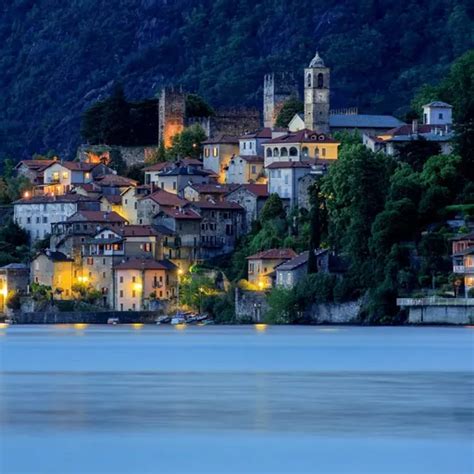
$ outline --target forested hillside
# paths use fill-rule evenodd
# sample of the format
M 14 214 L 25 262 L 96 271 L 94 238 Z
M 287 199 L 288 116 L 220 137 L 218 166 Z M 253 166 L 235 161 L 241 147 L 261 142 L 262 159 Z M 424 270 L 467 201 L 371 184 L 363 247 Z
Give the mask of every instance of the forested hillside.
M 213 105 L 260 105 L 263 74 L 273 70 L 290 70 L 298 75 L 317 49 L 332 69 L 333 107 L 356 106 L 364 112 L 403 112 L 401 107 L 408 104 L 415 90 L 423 83 L 435 82 L 446 73 L 452 60 L 474 46 L 474 5 L 467 0 L 408 0 L 402 3 L 383 0 L 319 0 L 157 0 L 69 0 L 63 3 L 52 0 L 9 0 L 0 10 L 0 158 L 8 156 L 18 158 L 53 149 L 65 156 L 72 153 L 79 140 L 80 114 L 92 103 L 111 94 L 115 80 L 123 83 L 127 97 L 133 100 L 154 96 L 163 83 L 178 83 L 206 98 Z

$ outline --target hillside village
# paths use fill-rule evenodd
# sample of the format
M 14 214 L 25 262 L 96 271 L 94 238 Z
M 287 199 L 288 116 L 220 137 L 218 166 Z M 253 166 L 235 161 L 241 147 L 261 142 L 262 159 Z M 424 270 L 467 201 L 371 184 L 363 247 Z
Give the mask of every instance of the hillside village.
M 52 307 L 80 310 L 82 301 L 84 310 L 153 311 L 164 313 L 182 308 L 211 312 L 218 320 L 220 311 L 233 311 L 227 320 L 264 320 L 267 316 L 275 322 L 290 322 L 278 313 L 279 298 L 300 287 L 309 274 L 320 275 L 309 291 L 314 295 L 330 284 L 330 302 L 359 300 L 364 296 L 344 286 L 355 260 L 333 241 L 322 224 L 330 207 L 322 202 L 321 195 L 337 197 L 320 186 L 350 146 L 358 147 L 353 156 L 367 152 L 375 171 L 380 155 L 396 160 L 400 151 L 420 144 L 434 151 L 431 155 L 454 156 L 453 105 L 437 99 L 422 103 L 422 116 L 406 123 L 392 116 L 359 114 L 356 109 L 331 110 L 331 68 L 317 52 L 302 73 L 303 111 L 297 110 L 284 128 L 277 123 L 280 115 L 299 92 L 293 77 L 276 73 L 265 75 L 262 118 L 238 108 L 224 117 L 185 117 L 185 94 L 179 87 L 162 89 L 159 101 L 159 143 L 154 146 L 124 148 L 107 144 L 83 144 L 72 162 L 55 157 L 19 161 L 13 171 L 28 182 L 21 197 L 13 202 L 13 222 L 28 235 L 32 258 L 20 263 L 10 263 L 0 268 L 0 311 Z M 452 213 L 447 219 L 452 235 L 452 280 L 453 296 L 470 297 L 474 288 L 474 228 L 465 211 Z M 200 128 L 201 140 L 191 144 L 191 156 L 169 155 L 178 135 Z M 362 186 L 389 189 L 395 185 L 376 181 Z M 433 292 L 439 289 L 432 269 L 433 277 L 424 286 Z M 257 246 L 255 238 L 265 232 L 272 236 Z M 424 266 L 411 250 L 411 266 Z M 405 296 L 420 285 L 407 283 Z M 384 210 L 382 199 L 373 217 Z M 143 176 L 131 175 L 131 169 L 143 171 Z M 428 173 L 422 164 L 415 173 Z M 427 221 L 420 230 L 426 231 L 432 223 Z M 391 293 L 391 306 L 398 295 Z

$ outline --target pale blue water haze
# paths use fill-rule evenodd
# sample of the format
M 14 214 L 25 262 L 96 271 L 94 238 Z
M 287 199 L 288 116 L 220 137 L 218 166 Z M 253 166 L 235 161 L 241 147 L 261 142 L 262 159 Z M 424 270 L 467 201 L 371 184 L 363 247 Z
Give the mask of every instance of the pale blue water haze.
M 16 326 L 0 329 L 1 376 L 0 381 L 0 473 L 9 473 L 268 473 L 431 473 L 461 474 L 474 472 L 473 450 L 474 396 L 473 328 L 415 328 L 217 326 L 176 328 L 168 326 L 57 326 Z

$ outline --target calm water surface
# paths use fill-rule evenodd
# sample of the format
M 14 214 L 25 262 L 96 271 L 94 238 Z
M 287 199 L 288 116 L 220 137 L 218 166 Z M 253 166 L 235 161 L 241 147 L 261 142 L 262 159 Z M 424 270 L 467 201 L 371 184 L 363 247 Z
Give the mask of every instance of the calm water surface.
M 60 325 L 56 326 L 16 326 L 0 329 L 0 473 L 322 473 L 423 473 L 470 474 L 474 472 L 474 328 L 230 327 L 108 326 Z

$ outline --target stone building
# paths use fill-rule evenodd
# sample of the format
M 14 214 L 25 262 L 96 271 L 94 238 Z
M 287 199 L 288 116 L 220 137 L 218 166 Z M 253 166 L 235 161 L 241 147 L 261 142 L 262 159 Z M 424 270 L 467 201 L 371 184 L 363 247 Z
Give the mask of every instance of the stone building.
M 170 147 L 172 143 L 172 137 L 182 132 L 185 126 L 186 100 L 186 96 L 182 89 L 183 88 L 166 87 L 161 90 L 159 101 L 159 134 L 159 143 L 163 142 L 165 147 Z
M 54 298 L 59 299 L 70 299 L 74 296 L 72 294 L 73 276 L 73 259 L 61 252 L 48 250 L 40 253 L 32 260 L 31 267 L 31 276 L 32 282 L 48 286 L 52 289 Z
M 238 203 L 245 209 L 245 230 L 248 232 L 251 228 L 253 221 L 257 220 L 264 205 L 269 196 L 268 192 L 268 188 L 266 184 L 244 184 L 227 194 L 226 200 Z
M 284 104 L 292 97 L 298 97 L 298 86 L 293 74 L 285 72 L 283 73 L 273 73 L 264 75 L 263 98 L 263 117 L 264 127 L 274 128 L 276 120 Z
M 229 165 L 230 160 L 239 153 L 239 139 L 237 136 L 225 135 L 221 135 L 202 142 L 203 150 L 203 156 L 204 168 L 214 172 L 218 177 L 217 179 L 219 183 L 224 183 L 226 179 L 226 170 Z
M 4 313 L 6 309 L 6 305 L 9 296 L 15 293 L 23 294 L 27 292 L 29 281 L 29 272 L 30 274 L 29 266 L 21 263 L 11 263 L 0 267 L 0 313 Z

